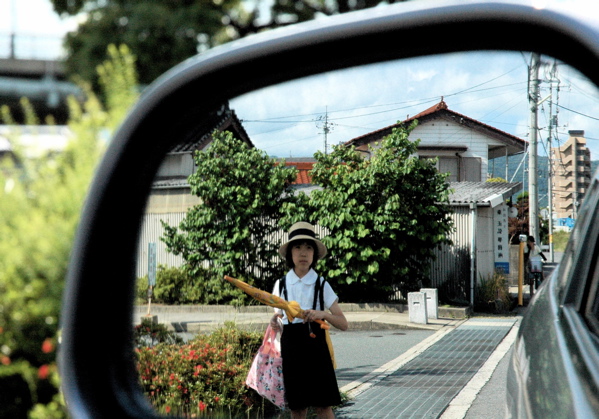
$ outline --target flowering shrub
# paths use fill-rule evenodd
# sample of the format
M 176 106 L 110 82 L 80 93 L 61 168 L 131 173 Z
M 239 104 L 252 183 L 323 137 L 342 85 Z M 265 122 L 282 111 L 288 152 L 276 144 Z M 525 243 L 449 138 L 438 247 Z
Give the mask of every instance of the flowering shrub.
M 158 412 L 175 414 L 188 417 L 219 415 L 224 413 L 236 415 L 267 410 L 272 411 L 276 410 L 275 406 L 264 402 L 261 396 L 245 385 L 245 380 L 252 361 L 262 342 L 262 333 L 242 331 L 230 323 L 209 335 L 199 335 L 183 345 L 169 344 L 162 343 L 154 347 L 136 349 L 138 360 L 138 370 L 142 387 L 152 404 Z
M 158 323 L 154 323 L 151 319 L 143 318 L 141 324 L 134 326 L 134 335 L 135 347 L 149 346 L 153 346 L 159 343 L 179 344 L 183 343 L 183 339 L 179 337 L 176 333 L 168 330 L 165 325 Z

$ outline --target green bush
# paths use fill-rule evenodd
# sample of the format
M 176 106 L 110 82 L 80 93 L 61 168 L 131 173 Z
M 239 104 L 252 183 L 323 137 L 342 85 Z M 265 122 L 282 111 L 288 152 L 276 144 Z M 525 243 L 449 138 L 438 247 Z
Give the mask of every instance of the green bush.
M 156 284 L 153 290 L 152 303 L 173 305 L 184 304 L 205 304 L 210 303 L 210 296 L 206 294 L 204 285 L 206 281 L 211 275 L 209 271 L 201 268 L 198 276 L 192 277 L 182 268 L 170 267 L 159 265 L 156 275 Z M 140 301 L 147 302 L 148 276 L 137 279 L 137 296 Z
M 201 415 L 235 417 L 271 413 L 277 410 L 275 406 L 267 402 L 253 390 L 244 384 L 253 358 L 262 343 L 262 333 L 243 331 L 231 324 L 227 324 L 210 335 L 199 335 L 184 345 L 160 344 L 156 346 L 136 349 L 141 386 L 152 404 L 158 412 L 190 417 Z
M 481 277 L 475 289 L 474 300 L 474 310 L 478 312 L 504 313 L 510 311 L 512 307 L 512 299 L 509 292 L 509 285 L 506 276 L 502 273 L 496 271 L 493 275 L 489 275 L 485 278 Z
M 565 248 L 570 236 L 570 232 L 562 231 L 557 231 L 553 233 L 553 243 L 554 251 L 560 252 L 564 252 Z

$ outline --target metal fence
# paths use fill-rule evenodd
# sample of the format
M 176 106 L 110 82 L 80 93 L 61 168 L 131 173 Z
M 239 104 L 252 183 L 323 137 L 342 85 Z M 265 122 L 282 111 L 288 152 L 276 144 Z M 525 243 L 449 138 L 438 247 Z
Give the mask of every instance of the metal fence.
M 63 37 L 52 35 L 47 35 L 31 34 L 0 32 L 0 58 L 4 58 L 30 60 L 61 60 L 65 54 L 63 47 Z
M 439 298 L 444 301 L 453 300 L 469 301 L 470 255 L 470 215 L 468 209 L 457 207 L 452 217 L 456 228 L 451 235 L 453 245 L 444 245 L 436 251 L 436 259 L 431 263 L 429 287 L 437 288 L 439 292 Z M 156 243 L 156 264 L 171 267 L 181 266 L 184 262 L 183 258 L 167 252 L 166 245 L 159 239 L 164 233 L 160 220 L 164 221 L 171 226 L 177 226 L 182 221 L 186 214 L 184 211 L 179 213 L 155 214 L 146 214 L 143 221 L 139 243 L 136 276 L 142 277 L 148 274 L 148 242 Z M 269 238 L 274 243 L 282 243 L 287 237 L 287 231 L 279 230 Z M 399 301 L 407 299 L 398 288 L 390 298 L 390 301 Z M 327 235 L 327 230 L 317 224 L 316 229 L 317 237 L 321 238 Z

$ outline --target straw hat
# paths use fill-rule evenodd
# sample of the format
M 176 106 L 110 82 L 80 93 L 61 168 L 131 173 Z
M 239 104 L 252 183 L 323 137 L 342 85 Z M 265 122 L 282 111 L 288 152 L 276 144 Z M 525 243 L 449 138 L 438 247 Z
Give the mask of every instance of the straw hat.
M 318 259 L 322 259 L 327 253 L 327 249 L 325 245 L 319 240 L 316 237 L 314 226 L 309 223 L 305 222 L 297 222 L 291 226 L 288 236 L 288 241 L 279 248 L 279 253 L 281 257 L 286 258 L 286 254 L 288 245 L 294 241 L 305 239 L 313 240 L 316 245 L 318 250 Z

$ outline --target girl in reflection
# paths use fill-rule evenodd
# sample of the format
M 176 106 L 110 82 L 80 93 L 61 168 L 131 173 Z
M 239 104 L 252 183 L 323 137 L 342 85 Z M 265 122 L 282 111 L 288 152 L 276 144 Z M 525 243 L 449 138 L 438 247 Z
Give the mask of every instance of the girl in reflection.
M 285 259 L 290 270 L 285 277 L 275 283 L 273 294 L 281 297 L 288 301 L 297 301 L 306 314 L 304 319 L 295 319 L 290 324 L 284 311 L 277 309 L 270 323 L 275 330 L 279 329 L 280 318 L 284 327 L 281 339 L 281 350 L 283 361 L 283 375 L 285 387 L 285 396 L 292 418 L 306 418 L 308 407 L 314 407 L 318 418 L 335 418 L 332 407 L 340 404 L 341 400 L 333 364 L 327 343 L 325 332 L 315 320 L 324 320 L 341 330 L 347 330 L 348 323 L 339 305 L 337 296 L 327 281 L 317 275 L 314 269 L 315 263 L 326 255 L 327 250 L 323 243 L 316 238 L 314 226 L 305 222 L 298 222 L 290 228 L 288 241 L 280 247 L 279 254 Z

